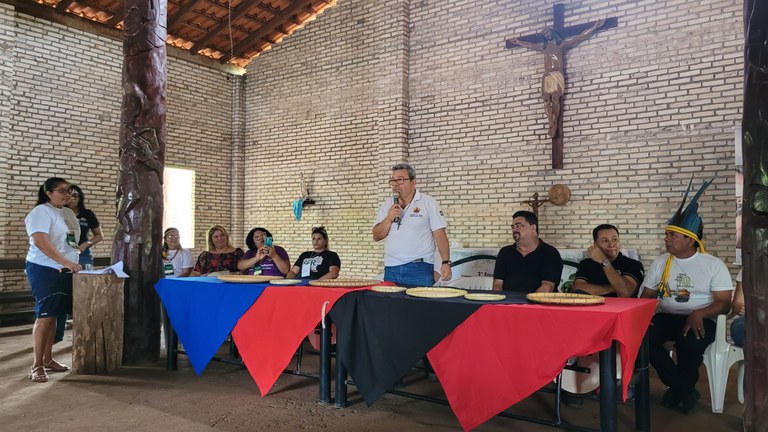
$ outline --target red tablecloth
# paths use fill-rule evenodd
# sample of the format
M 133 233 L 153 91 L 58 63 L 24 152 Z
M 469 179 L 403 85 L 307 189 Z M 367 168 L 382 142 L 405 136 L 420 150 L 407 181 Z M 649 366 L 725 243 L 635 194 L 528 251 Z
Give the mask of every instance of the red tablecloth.
M 302 341 L 315 327 L 321 320 L 323 311 L 328 312 L 339 297 L 350 292 L 371 287 L 351 289 L 345 288 L 325 288 L 308 286 L 267 287 L 255 303 L 238 321 L 232 333 L 241 356 L 248 370 L 260 389 L 262 396 L 266 395 L 290 361 Z
M 624 398 L 633 369 L 636 355 L 656 306 L 656 300 L 607 298 L 604 305 L 579 307 L 536 305 L 485 305 L 468 318 L 429 352 L 429 358 L 454 412 L 465 431 L 474 428 L 551 382 L 559 373 L 569 357 L 589 354 L 609 348 L 613 340 L 618 340 L 621 350 Z

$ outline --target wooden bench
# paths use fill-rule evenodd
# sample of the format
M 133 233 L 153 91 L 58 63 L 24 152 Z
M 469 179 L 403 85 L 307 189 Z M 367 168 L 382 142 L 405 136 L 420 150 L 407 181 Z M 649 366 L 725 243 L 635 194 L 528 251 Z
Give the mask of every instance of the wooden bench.
M 26 291 L 10 291 L 8 292 L 0 292 L 0 325 L 4 325 L 24 323 L 30 323 L 34 321 L 34 308 L 35 300 L 31 293 Z M 4 305 L 14 305 L 14 307 L 7 307 Z

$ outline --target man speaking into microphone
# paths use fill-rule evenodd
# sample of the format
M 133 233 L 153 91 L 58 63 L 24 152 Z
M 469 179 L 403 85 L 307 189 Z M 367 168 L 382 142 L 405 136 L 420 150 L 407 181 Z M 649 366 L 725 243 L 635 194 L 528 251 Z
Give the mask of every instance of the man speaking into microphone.
M 435 282 L 434 269 L 435 251 L 437 250 L 442 261 L 439 280 L 451 280 L 450 252 L 445 223 L 436 200 L 430 196 L 421 192 L 416 189 L 416 174 L 414 169 L 409 163 L 400 163 L 393 167 L 389 182 L 394 196 L 386 200 L 380 207 L 372 232 L 375 241 L 385 240 L 384 249 L 385 253 L 384 262 L 385 268 L 384 279 L 403 286 L 432 286 Z

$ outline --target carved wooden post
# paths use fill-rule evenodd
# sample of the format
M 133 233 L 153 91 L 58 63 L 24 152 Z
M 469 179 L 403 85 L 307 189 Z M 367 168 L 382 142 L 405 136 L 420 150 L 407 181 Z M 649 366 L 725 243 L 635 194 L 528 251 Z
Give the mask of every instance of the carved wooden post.
M 768 431 L 768 412 L 763 405 L 768 398 L 768 326 L 766 314 L 766 297 L 768 293 L 768 179 L 768 118 L 768 2 L 761 0 L 747 0 L 744 4 L 745 36 L 745 79 L 743 121 L 742 120 L 744 168 L 743 246 L 742 250 L 744 266 L 743 281 L 746 311 L 746 332 L 745 355 L 746 362 L 745 397 L 745 431 Z
M 167 0 L 125 0 L 124 27 L 123 98 L 121 122 L 119 160 L 119 181 L 117 190 L 118 222 L 112 254 L 112 262 L 123 261 L 125 271 L 131 276 L 125 283 L 125 322 L 124 363 L 133 364 L 158 360 L 160 347 L 160 304 L 153 287 L 162 274 L 161 252 L 163 207 L 162 182 L 166 136 L 165 121 L 166 97 L 166 36 Z

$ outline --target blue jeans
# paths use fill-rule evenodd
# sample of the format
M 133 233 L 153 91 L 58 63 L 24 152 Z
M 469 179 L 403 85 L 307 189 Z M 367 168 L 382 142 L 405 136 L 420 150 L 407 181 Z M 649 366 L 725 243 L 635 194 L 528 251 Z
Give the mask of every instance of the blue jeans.
M 81 252 L 79 256 L 79 264 L 84 266 L 86 264 L 93 264 L 94 260 L 92 253 L 91 248 L 88 248 L 84 250 L 86 251 Z
M 733 321 L 731 325 L 731 336 L 735 346 L 744 347 L 745 335 L 745 316 L 740 316 Z
M 433 264 L 424 262 L 412 262 L 402 265 L 385 267 L 384 280 L 392 282 L 402 286 L 433 286 L 435 282 Z

